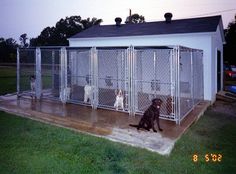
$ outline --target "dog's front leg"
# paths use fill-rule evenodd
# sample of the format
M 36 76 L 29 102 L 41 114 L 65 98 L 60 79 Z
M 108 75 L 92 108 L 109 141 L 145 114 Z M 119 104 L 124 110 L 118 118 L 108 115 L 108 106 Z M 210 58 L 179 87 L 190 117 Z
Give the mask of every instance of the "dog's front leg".
M 114 106 L 116 109 L 117 111 L 118 109 L 118 104 L 117 99 L 114 104 Z
M 124 104 L 122 100 L 121 105 L 121 107 L 124 112 Z
M 88 96 L 85 92 L 84 94 L 84 102 L 86 103 L 88 100 Z
M 157 132 L 157 131 L 154 126 L 154 122 L 153 120 L 151 124 L 153 131 L 153 132 Z

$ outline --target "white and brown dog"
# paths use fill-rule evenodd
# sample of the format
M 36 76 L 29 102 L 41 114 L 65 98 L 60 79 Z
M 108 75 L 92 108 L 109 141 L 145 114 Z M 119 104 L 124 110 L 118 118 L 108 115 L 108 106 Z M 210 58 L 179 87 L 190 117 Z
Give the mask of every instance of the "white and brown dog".
M 92 98 L 93 91 L 93 87 L 91 85 L 87 84 L 84 86 L 84 102 L 87 103 L 89 99 L 89 102 L 91 102 Z
M 117 111 L 119 107 L 123 110 L 124 110 L 124 97 L 121 89 L 119 89 L 117 93 L 117 90 L 115 90 L 116 99 L 114 105 L 114 106 L 116 109 Z

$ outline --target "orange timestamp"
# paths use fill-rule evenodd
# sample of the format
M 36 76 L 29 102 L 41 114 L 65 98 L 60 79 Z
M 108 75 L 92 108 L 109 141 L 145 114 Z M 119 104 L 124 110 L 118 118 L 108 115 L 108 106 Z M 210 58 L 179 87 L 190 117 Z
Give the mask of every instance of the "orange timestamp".
M 215 162 L 213 163 L 221 162 L 223 158 L 223 155 L 221 154 L 212 153 L 208 153 L 204 155 L 193 154 L 192 157 L 192 161 L 194 162 L 198 162 L 200 159 L 200 161 L 202 160 L 206 162 Z

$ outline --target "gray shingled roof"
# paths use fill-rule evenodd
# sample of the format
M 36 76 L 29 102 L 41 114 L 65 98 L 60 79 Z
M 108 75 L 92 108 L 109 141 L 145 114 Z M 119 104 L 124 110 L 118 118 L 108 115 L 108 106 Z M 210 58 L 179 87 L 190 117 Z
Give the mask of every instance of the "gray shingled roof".
M 113 25 L 100 25 L 94 26 L 79 33 L 71 37 L 72 38 L 85 38 L 104 37 L 108 37 L 131 36 L 151 35 L 172 34 L 190 33 L 209 32 L 213 32 L 217 30 L 217 27 L 221 18 L 221 16 L 212 16 L 210 17 L 193 18 L 189 19 L 172 20 L 171 23 L 167 23 L 164 21 L 154 22 L 150 22 L 135 24 L 123 24 L 119 26 Z

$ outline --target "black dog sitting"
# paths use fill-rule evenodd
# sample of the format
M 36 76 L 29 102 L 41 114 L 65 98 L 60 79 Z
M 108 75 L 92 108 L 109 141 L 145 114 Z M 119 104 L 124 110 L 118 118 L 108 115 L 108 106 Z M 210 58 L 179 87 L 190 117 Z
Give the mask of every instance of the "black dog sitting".
M 143 128 L 149 131 L 150 131 L 151 127 L 152 128 L 154 132 L 158 132 L 157 131 L 154 126 L 154 123 L 156 120 L 159 131 L 164 131 L 160 127 L 159 121 L 160 109 L 162 102 L 162 100 L 157 98 L 156 98 L 152 100 L 152 104 L 144 113 L 138 125 L 134 125 L 130 124 L 130 126 L 135 127 L 137 127 L 138 131 L 141 128 Z

